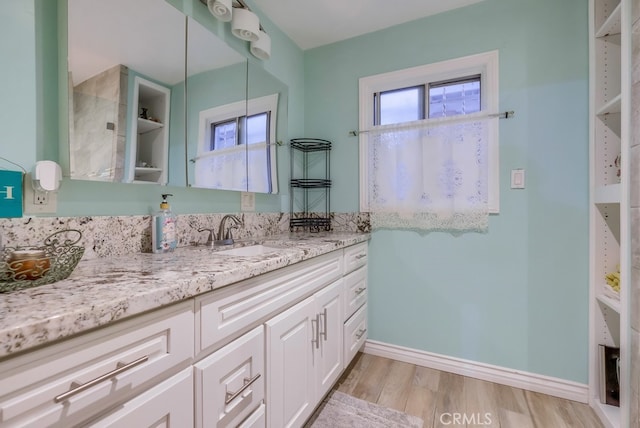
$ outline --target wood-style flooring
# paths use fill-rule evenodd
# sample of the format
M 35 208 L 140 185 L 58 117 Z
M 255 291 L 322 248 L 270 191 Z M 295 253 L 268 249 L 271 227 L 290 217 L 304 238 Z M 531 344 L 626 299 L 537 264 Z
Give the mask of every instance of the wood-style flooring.
M 362 353 L 359 353 L 334 388 L 357 398 L 421 417 L 424 421 L 424 428 L 439 427 L 546 428 L 599 428 L 603 426 L 589 405 L 450 373 Z

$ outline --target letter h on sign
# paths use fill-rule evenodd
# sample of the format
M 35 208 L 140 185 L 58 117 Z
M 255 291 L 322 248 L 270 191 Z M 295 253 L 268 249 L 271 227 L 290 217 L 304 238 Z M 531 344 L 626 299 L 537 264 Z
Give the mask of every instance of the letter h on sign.
M 23 176 L 22 172 L 12 171 L 0 170 L 0 217 L 22 217 L 22 208 L 23 204 L 22 199 L 22 186 Z

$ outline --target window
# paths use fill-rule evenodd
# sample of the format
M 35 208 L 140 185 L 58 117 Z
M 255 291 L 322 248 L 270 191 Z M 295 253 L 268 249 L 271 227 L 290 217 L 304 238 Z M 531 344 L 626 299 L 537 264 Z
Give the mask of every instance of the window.
M 448 117 L 459 115 L 477 113 L 481 111 L 481 99 L 480 95 L 481 79 L 481 75 L 476 75 L 457 79 L 440 82 L 429 83 L 429 118 Z
M 269 123 L 270 111 L 253 115 L 237 117 L 226 121 L 211 124 L 211 134 L 210 150 L 219 150 L 229 148 L 243 143 L 254 144 L 269 142 Z M 241 126 L 244 122 L 245 126 Z
M 374 125 L 382 125 L 395 124 L 419 120 L 427 118 L 452 117 L 457 115 L 477 113 L 481 111 L 480 95 L 481 74 L 437 82 L 430 82 L 422 85 L 384 91 L 374 93 Z
M 240 139 L 238 133 L 239 128 L 238 125 L 238 117 L 237 119 L 211 124 L 212 128 L 211 132 L 212 138 L 210 145 L 210 150 L 219 150 L 235 146 L 235 145 L 239 144 Z
M 391 127 L 423 128 L 442 123 L 466 121 L 498 113 L 498 51 L 485 53 L 362 78 L 359 85 L 360 103 L 359 133 L 360 143 L 360 211 L 370 211 L 369 192 L 371 185 L 369 173 L 369 144 L 379 130 Z M 498 128 L 497 123 L 489 127 L 487 158 L 488 171 L 486 197 L 489 213 L 499 212 L 498 153 Z M 405 154 L 394 154 L 399 159 L 402 155 L 409 162 L 413 162 L 412 168 L 426 170 L 428 167 L 424 160 L 437 155 L 438 150 L 428 150 L 428 154 L 421 153 L 422 160 L 418 161 Z M 406 171 L 398 170 L 394 173 L 398 176 L 405 175 L 404 180 L 420 180 L 406 175 Z M 389 163 L 389 157 L 382 157 L 377 161 Z M 420 137 L 423 145 L 427 139 Z M 396 193 L 402 193 L 399 187 Z M 430 136 L 429 141 L 435 140 Z
M 274 162 L 275 156 L 275 125 L 278 94 L 263 97 L 216 107 L 200 112 L 200 131 L 197 155 L 195 159 L 195 186 L 202 187 L 268 193 L 277 193 L 277 180 Z

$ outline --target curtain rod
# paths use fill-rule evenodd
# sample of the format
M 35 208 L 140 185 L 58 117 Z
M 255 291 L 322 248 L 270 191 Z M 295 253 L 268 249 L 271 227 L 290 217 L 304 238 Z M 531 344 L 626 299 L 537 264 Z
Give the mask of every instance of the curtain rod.
M 496 117 L 500 119 L 508 119 L 514 117 L 515 113 L 512 109 L 511 111 L 507 111 L 499 113 L 489 114 L 482 117 Z M 359 131 L 355 130 L 351 130 L 348 134 L 350 136 L 357 136 L 362 133 L 367 133 L 371 131 L 369 130 L 365 130 Z M 463 119 L 464 117 L 462 115 L 457 119 Z

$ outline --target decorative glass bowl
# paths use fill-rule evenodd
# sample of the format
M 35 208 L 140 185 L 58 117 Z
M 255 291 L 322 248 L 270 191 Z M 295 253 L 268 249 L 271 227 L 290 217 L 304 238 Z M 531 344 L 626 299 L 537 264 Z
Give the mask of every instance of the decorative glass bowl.
M 71 274 L 84 254 L 84 247 L 76 245 L 82 237 L 82 233 L 74 229 L 68 229 L 54 233 L 45 239 L 43 246 L 33 247 L 4 247 L 1 254 L 0 265 L 0 293 L 4 293 L 56 282 L 66 278 Z

